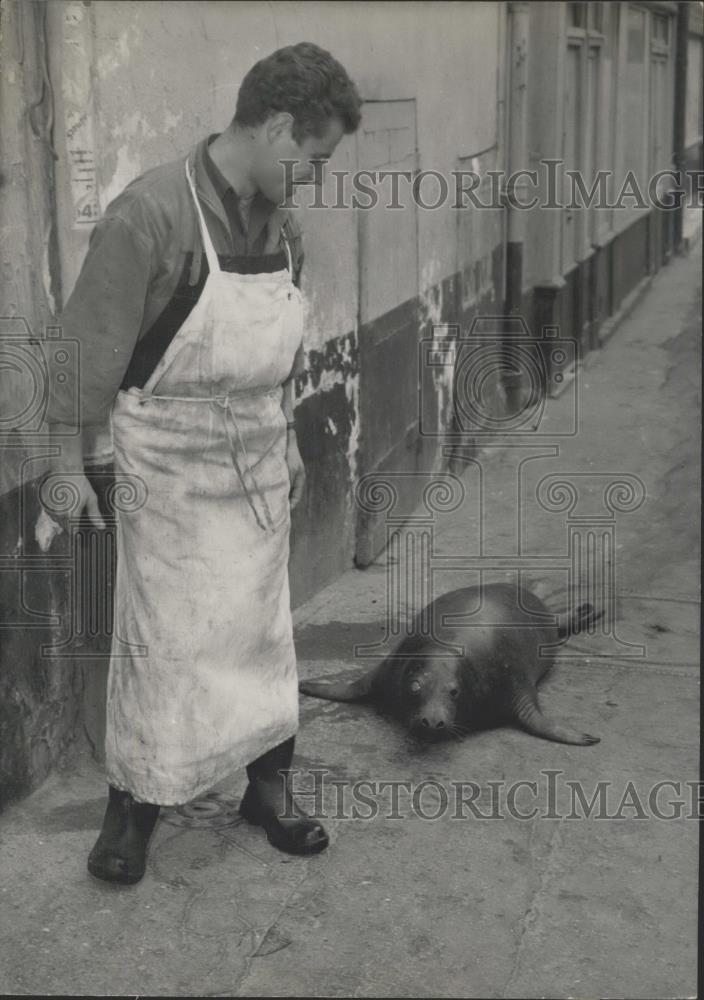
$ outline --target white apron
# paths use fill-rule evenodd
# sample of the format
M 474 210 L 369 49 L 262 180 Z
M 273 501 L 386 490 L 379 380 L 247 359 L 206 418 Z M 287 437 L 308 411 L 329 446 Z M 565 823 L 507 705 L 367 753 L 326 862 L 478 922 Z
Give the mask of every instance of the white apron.
M 186 165 L 210 271 L 198 301 L 144 387 L 119 392 L 111 414 L 117 482 L 123 473 L 141 477 L 147 489 L 146 503 L 133 512 L 119 514 L 115 618 L 107 697 L 106 770 L 109 782 L 140 800 L 169 806 L 185 803 L 298 731 L 298 695 L 288 576 L 290 518 L 285 416 L 282 409 L 282 382 L 289 376 L 302 335 L 302 301 L 288 268 L 274 273 L 242 274 L 222 272 Z

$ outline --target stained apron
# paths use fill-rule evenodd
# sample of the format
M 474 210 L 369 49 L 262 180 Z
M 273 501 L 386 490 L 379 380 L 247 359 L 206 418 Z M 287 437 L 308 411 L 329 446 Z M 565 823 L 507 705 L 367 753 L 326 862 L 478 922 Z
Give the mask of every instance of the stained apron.
M 221 271 L 187 164 L 186 170 L 210 270 L 201 295 L 143 388 L 120 389 L 111 413 L 116 481 L 123 475 L 141 477 L 147 498 L 138 508 L 118 514 L 115 616 L 107 695 L 106 771 L 109 782 L 141 801 L 170 805 L 186 803 L 298 731 L 298 692 L 288 576 L 290 518 L 285 416 L 282 409 L 283 381 L 289 376 L 302 336 L 303 314 L 300 292 L 292 282 L 290 252 L 286 243 L 289 268 L 268 273 L 240 274 Z

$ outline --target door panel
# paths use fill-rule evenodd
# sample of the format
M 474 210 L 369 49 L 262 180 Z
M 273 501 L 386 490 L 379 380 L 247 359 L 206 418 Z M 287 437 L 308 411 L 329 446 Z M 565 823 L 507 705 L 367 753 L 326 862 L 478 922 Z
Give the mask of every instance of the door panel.
M 390 182 L 387 178 L 374 186 L 366 176 L 363 184 L 374 187 L 379 200 L 375 208 L 358 207 L 359 271 L 359 355 L 360 373 L 359 396 L 360 434 L 357 461 L 358 478 L 375 472 L 383 482 L 384 474 L 414 469 L 415 445 L 418 434 L 418 253 L 417 214 L 408 180 L 400 181 L 397 202 L 401 207 L 394 209 Z M 359 170 L 376 171 L 407 171 L 413 177 L 417 164 L 416 106 L 414 100 L 369 102 L 363 109 L 362 126 L 357 134 Z M 367 565 L 385 546 L 385 523 L 382 517 L 358 507 L 356 557 L 357 565 Z M 403 498 L 411 507 L 418 500 L 409 494 Z M 369 198 L 360 194 L 360 202 L 367 205 Z
M 580 45 L 568 45 L 565 79 L 563 150 L 564 168 L 573 170 L 579 168 L 581 155 L 580 130 L 582 110 L 581 63 L 582 50 Z M 563 220 L 562 235 L 562 274 L 567 273 L 575 265 L 578 255 L 579 228 L 576 209 L 565 207 L 562 213 Z M 565 176 L 564 192 L 565 206 L 571 201 L 571 188 Z

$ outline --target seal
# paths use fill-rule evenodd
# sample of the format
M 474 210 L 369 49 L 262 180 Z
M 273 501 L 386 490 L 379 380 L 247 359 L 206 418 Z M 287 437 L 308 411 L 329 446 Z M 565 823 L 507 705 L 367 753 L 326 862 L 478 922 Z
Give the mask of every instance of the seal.
M 352 681 L 314 679 L 298 683 L 301 694 L 341 702 L 368 702 L 380 712 L 403 722 L 414 736 L 426 741 L 459 738 L 474 730 L 513 724 L 538 737 L 562 743 L 586 746 L 600 742 L 599 737 L 582 733 L 545 716 L 539 707 L 537 686 L 551 668 L 562 641 L 588 628 L 603 615 L 588 604 L 581 604 L 571 615 L 551 613 L 539 597 L 525 588 L 513 584 L 501 583 L 451 590 L 426 606 L 414 619 L 411 633 L 378 665 Z

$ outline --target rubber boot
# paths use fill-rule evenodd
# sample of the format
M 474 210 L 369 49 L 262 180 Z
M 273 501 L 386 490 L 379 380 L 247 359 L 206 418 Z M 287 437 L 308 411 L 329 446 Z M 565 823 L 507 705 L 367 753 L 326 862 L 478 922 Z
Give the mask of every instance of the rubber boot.
M 94 877 L 107 881 L 131 885 L 140 881 L 145 872 L 147 848 L 149 840 L 159 816 L 160 806 L 135 801 L 130 793 L 119 790 L 110 785 L 108 802 L 101 832 L 88 858 L 87 869 Z
M 249 783 L 240 806 L 240 814 L 249 822 L 263 827 L 270 843 L 275 847 L 287 853 L 299 855 L 317 854 L 328 846 L 329 838 L 323 826 L 317 821 L 308 816 L 296 803 L 291 793 L 289 783 L 289 771 L 293 755 L 295 738 L 291 738 L 269 751 L 247 766 Z

